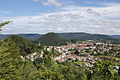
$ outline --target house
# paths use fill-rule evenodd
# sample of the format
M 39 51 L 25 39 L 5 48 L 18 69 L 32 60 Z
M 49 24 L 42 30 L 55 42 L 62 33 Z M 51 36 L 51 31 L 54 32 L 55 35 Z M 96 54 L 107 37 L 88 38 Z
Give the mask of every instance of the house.
M 25 60 L 25 58 L 21 55 L 17 56 L 22 59 L 24 62 Z
M 116 58 L 116 61 L 119 62 L 120 62 L 120 58 Z

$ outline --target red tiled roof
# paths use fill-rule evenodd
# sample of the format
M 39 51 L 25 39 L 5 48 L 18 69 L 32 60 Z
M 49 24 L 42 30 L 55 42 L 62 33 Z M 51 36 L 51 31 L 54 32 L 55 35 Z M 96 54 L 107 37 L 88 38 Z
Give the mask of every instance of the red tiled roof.
M 120 60 L 120 58 L 116 58 L 116 60 Z

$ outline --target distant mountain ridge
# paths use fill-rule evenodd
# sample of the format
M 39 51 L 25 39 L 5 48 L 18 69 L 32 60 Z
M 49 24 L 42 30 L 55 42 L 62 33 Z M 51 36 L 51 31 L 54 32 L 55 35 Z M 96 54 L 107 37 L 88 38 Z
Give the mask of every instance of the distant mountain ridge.
M 120 35 L 111 35 L 110 34 L 111 38 L 115 39 L 119 39 L 120 41 Z
M 8 37 L 9 36 L 11 36 L 9 34 L 5 35 L 4 34 L 0 34 L 0 40 L 2 40 Z
M 104 35 L 94 34 L 84 33 L 80 32 L 82 33 L 58 33 L 58 35 L 64 38 L 71 39 L 85 40 L 96 40 L 107 39 L 111 39 L 111 37 Z
M 68 33 L 55 33 L 58 34 L 60 37 L 68 39 L 73 39 L 86 40 L 112 40 L 116 39 L 120 40 L 120 35 L 106 35 L 96 34 L 92 34 L 80 32 L 72 32 Z M 31 40 L 35 40 L 43 36 L 45 34 L 15 34 L 18 35 L 26 39 Z M 9 36 L 13 34 L 5 34 L 7 35 L 0 34 L 0 40 L 1 40 L 8 37 Z
M 31 40 L 35 40 L 41 37 L 43 34 L 17 34 L 20 36 L 26 39 Z
M 18 35 L 26 39 L 31 40 L 35 40 L 42 36 L 44 34 L 15 34 L 15 35 Z M 0 40 L 4 39 L 11 35 L 14 35 L 14 34 L 6 34 L 4 35 L 5 34 L 0 34 Z

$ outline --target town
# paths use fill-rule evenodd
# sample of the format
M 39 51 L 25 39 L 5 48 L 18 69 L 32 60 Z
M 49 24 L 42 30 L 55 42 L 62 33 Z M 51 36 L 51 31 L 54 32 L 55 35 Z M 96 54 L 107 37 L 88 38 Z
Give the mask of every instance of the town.
M 96 61 L 101 60 L 112 60 L 112 58 L 115 62 L 119 63 L 120 61 L 119 55 L 120 51 L 120 44 L 114 44 L 101 42 L 90 40 L 86 40 L 88 41 L 83 41 L 75 43 L 76 44 L 72 43 L 67 43 L 66 45 L 60 46 L 45 46 L 44 49 L 39 51 L 40 52 L 35 52 L 24 57 L 20 55 L 18 56 L 23 59 L 23 61 L 26 59 L 31 59 L 29 60 L 33 61 L 37 58 L 42 58 L 45 53 L 44 54 L 44 50 L 46 50 L 50 52 L 52 52 L 54 49 L 53 58 L 55 62 L 56 60 L 56 63 L 61 63 L 66 61 L 70 62 L 74 62 L 77 65 L 79 65 L 87 67 L 93 67 L 93 65 Z M 39 45 L 40 47 L 40 42 Z

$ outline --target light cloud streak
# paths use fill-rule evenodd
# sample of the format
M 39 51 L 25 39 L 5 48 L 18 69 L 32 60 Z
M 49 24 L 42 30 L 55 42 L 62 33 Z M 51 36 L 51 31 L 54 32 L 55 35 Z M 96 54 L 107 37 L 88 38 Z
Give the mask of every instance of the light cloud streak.
M 56 0 L 46 0 L 48 1 L 44 0 L 34 0 L 32 1 L 38 2 L 42 2 L 42 4 L 46 6 L 53 5 L 59 7 L 61 7 L 62 4 Z

